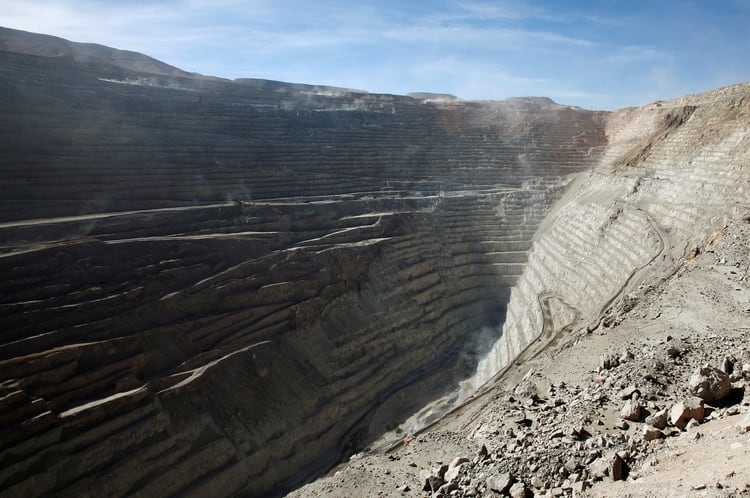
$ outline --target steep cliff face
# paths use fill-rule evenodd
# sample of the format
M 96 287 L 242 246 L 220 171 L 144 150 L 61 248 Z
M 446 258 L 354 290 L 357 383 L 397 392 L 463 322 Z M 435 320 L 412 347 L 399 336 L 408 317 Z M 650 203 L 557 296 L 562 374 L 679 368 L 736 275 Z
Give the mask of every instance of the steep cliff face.
M 340 89 L 251 80 L 233 82 L 190 75 L 142 56 L 4 30 L 0 32 L 0 169 L 4 188 L 0 196 L 0 441 L 0 489 L 10 494 L 193 495 L 261 494 L 288 488 L 377 436 L 474 370 L 478 331 L 502 325 L 512 288 L 523 271 L 535 231 L 574 173 L 593 168 L 605 146 L 604 115 L 559 105 L 542 98 L 479 103 L 379 95 Z
M 290 497 L 371 495 L 432 488 L 435 495 L 498 496 L 510 489 L 536 496 L 669 496 L 694 492 L 725 496 L 742 494 L 750 474 L 747 429 L 749 342 L 750 260 L 750 83 L 613 113 L 607 119 L 608 146 L 592 170 L 580 173 L 537 229 L 522 274 L 511 291 L 502 335 L 466 387 L 479 388 L 470 398 L 431 425 L 416 432 L 381 438 L 370 452 L 361 452 L 330 474 L 291 493 Z M 732 396 L 706 402 L 706 410 L 682 433 L 684 406 L 702 402 L 693 386 L 707 363 L 731 375 Z M 434 462 L 453 462 L 447 472 Z M 727 463 L 726 471 L 713 463 Z M 674 419 L 658 420 L 669 413 Z
M 465 385 L 474 390 L 520 355 L 532 355 L 572 327 L 608 327 L 645 284 L 673 272 L 676 260 L 691 254 L 730 219 L 748 212 L 750 199 L 750 84 L 604 115 L 563 106 L 538 98 L 476 103 L 425 94 L 415 98 L 255 80 L 228 81 L 192 75 L 140 55 L 2 29 L 0 33 L 0 171 L 4 188 L 0 198 L 0 489 L 10 494 L 200 495 L 259 494 L 286 489 L 362 446 L 477 370 Z M 476 359 L 486 341 L 497 341 L 478 365 Z
M 609 144 L 594 170 L 580 175 L 562 200 L 558 202 L 537 233 L 524 270 L 511 294 L 502 336 L 489 356 L 482 361 L 474 385 L 480 385 L 540 339 L 543 343 L 574 327 L 610 326 L 622 310 L 636 301 L 645 284 L 653 284 L 675 271 L 678 260 L 692 255 L 731 220 L 746 215 L 750 207 L 750 83 L 637 108 L 623 109 L 608 116 L 606 131 Z M 551 313 L 550 300 L 557 305 L 557 312 Z

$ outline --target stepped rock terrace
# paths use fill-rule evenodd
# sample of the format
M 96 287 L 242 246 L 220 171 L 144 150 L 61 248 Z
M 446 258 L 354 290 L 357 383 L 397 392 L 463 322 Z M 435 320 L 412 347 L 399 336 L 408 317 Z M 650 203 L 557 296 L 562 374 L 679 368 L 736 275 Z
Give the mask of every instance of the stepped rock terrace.
M 748 87 L 744 86 L 611 114 L 559 105 L 545 98 L 523 98 L 494 102 L 469 102 L 420 94 L 410 97 L 256 80 L 228 81 L 186 73 L 141 55 L 3 29 L 0 34 L 0 272 L 0 489 L 10 494 L 171 495 L 265 495 L 289 490 L 395 428 L 427 403 L 466 385 L 476 389 L 516 358 L 571 327 L 606 322 L 609 305 L 651 275 L 666 271 L 692 244 L 747 207 Z
M 198 494 L 264 493 L 289 488 L 398 424 L 425 402 L 473 374 L 479 351 L 471 341 L 483 327 L 500 331 L 511 288 L 522 273 L 536 228 L 573 173 L 590 168 L 604 147 L 603 114 L 562 106 L 542 97 L 492 102 L 441 101 L 254 80 L 227 81 L 190 75 L 135 55 L 39 37 L 34 44 L 18 42 L 19 33 L 5 29 L 0 79 L 3 103 L 0 121 L 3 194 L 0 200 L 3 281 L 0 296 L 3 448 L 0 486 L 13 493 Z

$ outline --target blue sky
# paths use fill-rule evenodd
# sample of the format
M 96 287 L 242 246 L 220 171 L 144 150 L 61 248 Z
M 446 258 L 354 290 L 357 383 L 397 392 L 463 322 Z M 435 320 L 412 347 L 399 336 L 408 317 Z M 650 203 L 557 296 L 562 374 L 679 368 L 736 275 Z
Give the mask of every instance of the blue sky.
M 750 0 L 633 0 L 509 1 L 459 0 L 413 1 L 273 0 L 166 0 L 158 3 L 135 0 L 0 0 L 0 25 L 142 52 L 185 70 L 229 78 L 251 77 L 361 89 L 376 92 L 402 94 L 417 91 L 449 93 L 468 99 L 500 99 L 513 96 L 548 96 L 559 102 L 588 108 L 609 109 L 642 104 L 750 80 Z

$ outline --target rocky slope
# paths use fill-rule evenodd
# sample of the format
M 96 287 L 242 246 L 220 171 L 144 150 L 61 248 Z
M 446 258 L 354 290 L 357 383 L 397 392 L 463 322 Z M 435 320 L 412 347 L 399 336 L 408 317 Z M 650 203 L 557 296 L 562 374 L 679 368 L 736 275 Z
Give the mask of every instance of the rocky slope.
M 747 84 L 611 114 L 589 112 L 537 98 L 477 103 L 426 94 L 404 97 L 255 80 L 226 81 L 188 74 L 142 56 L 2 29 L 0 33 L 0 167 L 4 189 L 0 199 L 0 297 L 0 490 L 9 495 L 259 495 L 282 492 L 368 445 L 372 454 L 355 457 L 335 475 L 297 491 L 301 495 L 355 496 L 423 494 L 424 478 L 446 478 L 433 464 L 468 457 L 449 470 L 453 496 L 493 495 L 507 473 L 528 492 L 567 493 L 596 482 L 595 461 L 608 470 L 616 451 L 633 480 L 655 444 L 641 441 L 646 415 L 686 399 L 687 393 L 650 384 L 667 376 L 677 387 L 699 362 L 731 356 L 738 390 L 743 388 L 747 292 L 724 289 L 725 279 L 746 290 L 748 191 L 750 88 Z M 415 434 L 408 417 L 419 409 L 417 428 L 490 380 L 479 392 L 425 432 Z M 667 346 L 667 334 L 687 345 L 648 378 L 639 375 Z M 633 386 L 628 398 L 643 411 L 625 429 L 614 427 L 623 404 L 619 392 Z M 701 350 L 714 341 L 735 345 L 706 357 Z M 606 353 L 626 362 L 600 371 L 600 356 Z M 712 412 L 717 419 L 741 402 L 741 396 Z M 726 273 L 716 274 L 709 259 L 720 253 Z M 674 288 L 691 292 L 678 301 Z
M 292 496 L 584 496 L 601 497 L 750 496 L 750 272 L 750 217 L 741 217 L 715 233 L 696 255 L 682 258 L 676 273 L 643 287 L 637 299 L 631 297 L 629 311 L 612 312 L 618 324 L 591 331 L 580 329 L 565 336 L 538 355 L 517 363 L 470 401 L 424 432 L 407 435 L 398 446 L 357 454 L 330 476 L 295 492 Z M 719 379 L 711 393 L 721 394 L 720 399 L 711 396 L 694 380 L 708 364 Z
M 523 273 L 511 295 L 503 335 L 484 364 L 494 363 L 504 370 L 463 405 L 423 432 L 400 434 L 398 444 L 372 445 L 372 450 L 355 456 L 335 474 L 298 491 L 301 497 L 325 492 L 333 496 L 369 495 L 400 496 L 747 496 L 750 492 L 748 385 L 750 378 L 750 195 L 750 135 L 750 84 L 614 113 L 607 121 L 608 148 L 593 172 L 582 174 L 540 226 Z M 697 382 L 702 372 L 717 379 L 718 392 L 707 391 Z
M 605 147 L 604 116 L 537 98 L 480 103 L 369 94 L 350 90 L 253 80 L 226 81 L 188 74 L 137 54 L 3 29 L 0 33 L 0 173 L 4 188 L 0 197 L 0 325 L 0 489 L 8 495 L 258 495 L 286 490 L 363 446 L 474 371 L 482 329 L 497 337 L 512 287 L 522 273 L 536 228 L 575 173 L 591 168 Z

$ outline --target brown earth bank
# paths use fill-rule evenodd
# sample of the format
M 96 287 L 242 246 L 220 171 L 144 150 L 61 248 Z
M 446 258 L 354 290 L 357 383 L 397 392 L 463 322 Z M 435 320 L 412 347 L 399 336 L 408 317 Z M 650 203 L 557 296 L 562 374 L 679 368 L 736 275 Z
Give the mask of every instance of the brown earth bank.
M 475 103 L 435 94 L 379 95 L 355 90 L 254 80 L 230 81 L 190 74 L 141 55 L 0 28 L 0 172 L 5 188 L 0 196 L 0 491 L 8 495 L 263 495 L 284 493 L 339 462 L 336 472 L 293 493 L 350 496 L 428 494 L 472 496 L 506 493 L 640 495 L 743 493 L 747 468 L 708 464 L 693 453 L 725 450 L 726 461 L 741 462 L 747 436 L 731 429 L 744 414 L 747 352 L 750 84 L 609 113 L 590 112 L 534 97 Z M 704 362 L 724 371 L 732 384 L 721 400 L 695 400 L 688 379 Z M 646 433 L 648 417 L 681 409 L 697 411 Z M 678 481 L 656 471 L 666 464 L 695 469 Z M 628 480 L 602 484 L 613 475 Z

